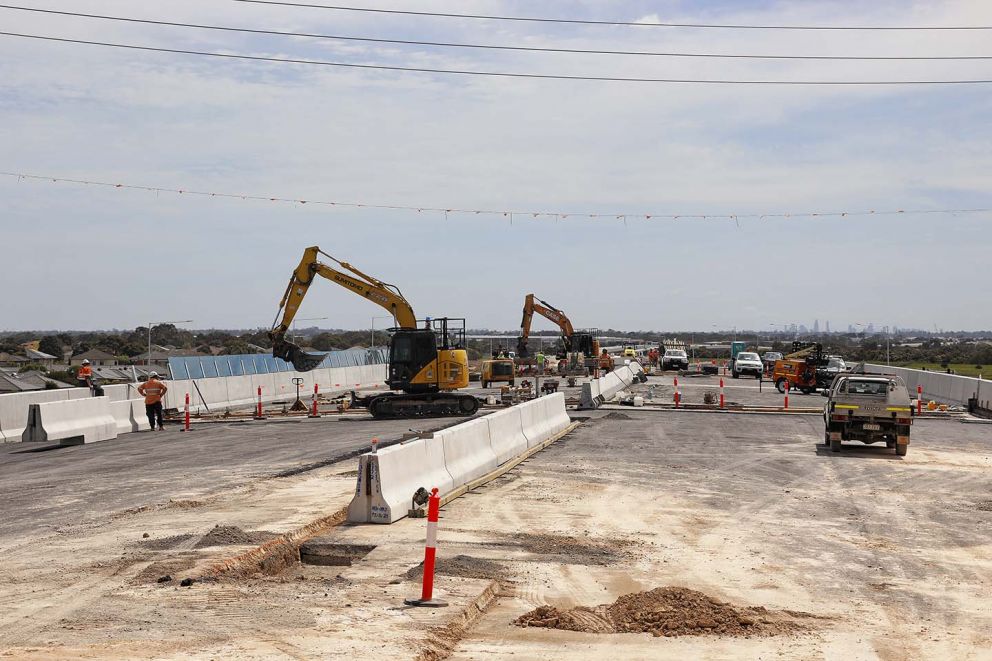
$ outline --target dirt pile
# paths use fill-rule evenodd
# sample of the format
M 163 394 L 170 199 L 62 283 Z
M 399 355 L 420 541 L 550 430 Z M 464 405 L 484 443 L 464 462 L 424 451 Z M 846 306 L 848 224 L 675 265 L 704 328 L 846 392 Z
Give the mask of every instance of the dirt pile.
M 260 544 L 276 537 L 275 533 L 264 531 L 245 531 L 236 526 L 223 526 L 217 525 L 207 533 L 196 543 L 195 548 L 202 548 L 214 546 L 243 545 Z
M 611 412 L 599 419 L 604 420 L 629 420 L 633 419 L 630 416 L 620 412 Z
M 801 631 L 808 628 L 800 621 L 808 616 L 802 613 L 770 611 L 762 607 L 739 607 L 714 599 L 703 593 L 685 588 L 666 587 L 644 592 L 622 595 L 613 603 L 590 608 L 581 606 L 563 611 L 546 605 L 520 616 L 513 624 L 524 627 L 539 627 L 593 633 L 649 633 L 657 637 L 664 636 L 709 635 L 748 637 L 785 634 Z
M 503 578 L 506 574 L 506 567 L 502 564 L 492 560 L 464 555 L 458 555 L 451 558 L 438 558 L 436 562 L 435 573 L 441 575 L 480 579 L 496 579 Z M 423 562 L 405 572 L 405 578 L 413 580 L 420 580 L 423 575 Z

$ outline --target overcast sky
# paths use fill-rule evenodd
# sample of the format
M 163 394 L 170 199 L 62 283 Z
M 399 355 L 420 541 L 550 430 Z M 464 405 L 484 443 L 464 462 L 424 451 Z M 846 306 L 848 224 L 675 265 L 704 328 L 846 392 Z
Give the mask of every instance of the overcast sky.
M 246 201 L 0 178 L 0 329 L 130 327 L 153 321 L 194 319 L 193 327 L 267 327 L 301 251 L 310 244 L 400 287 L 419 316 L 467 316 L 469 327 L 516 328 L 525 293 L 533 292 L 566 311 L 577 326 L 634 330 L 746 328 L 829 320 L 835 330 L 854 322 L 957 329 L 992 329 L 987 297 L 992 253 L 991 214 L 720 220 L 644 220 L 644 214 L 765 214 L 837 211 L 992 207 L 992 85 L 847 87 L 645 84 L 493 78 L 330 68 L 139 52 L 0 37 L 0 171 L 174 188 L 320 200 L 451 208 L 628 214 L 627 220 L 445 214 Z M 23 0 L 24 5 L 173 21 L 359 36 L 570 48 L 813 55 L 992 55 L 990 31 L 900 32 L 804 32 L 585 26 L 408 17 L 246 4 L 227 0 Z M 217 52 L 435 68 L 635 77 L 824 80 L 991 79 L 992 61 L 880 62 L 716 60 L 508 52 L 338 42 L 137 25 L 0 10 L 4 31 Z M 634 1 L 352 0 L 354 6 L 610 20 L 845 25 L 992 25 L 992 4 L 984 0 L 897 2 Z M 365 328 L 382 310 L 325 281 L 314 286 L 299 315 L 325 327 Z

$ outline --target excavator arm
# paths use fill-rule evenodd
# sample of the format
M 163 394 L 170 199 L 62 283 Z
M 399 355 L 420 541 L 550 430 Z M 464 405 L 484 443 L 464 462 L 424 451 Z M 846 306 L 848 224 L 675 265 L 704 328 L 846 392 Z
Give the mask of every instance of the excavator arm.
M 310 371 L 323 361 L 323 354 L 311 354 L 304 351 L 285 337 L 309 288 L 316 276 L 321 276 L 383 307 L 393 316 L 397 327 L 406 328 L 417 328 L 416 319 L 412 308 L 397 287 L 381 281 L 364 273 L 347 263 L 341 262 L 315 246 L 306 249 L 300 263 L 294 271 L 279 306 L 279 312 L 269 335 L 273 345 L 273 355 L 293 364 L 296 371 Z M 318 261 L 319 255 L 324 255 L 339 266 L 340 270 Z
M 545 301 L 538 299 L 532 294 L 528 294 L 525 299 L 521 329 L 521 334 L 518 338 L 517 347 L 518 356 L 525 358 L 528 354 L 527 343 L 530 333 L 532 320 L 535 313 L 539 314 L 560 327 L 566 351 L 570 350 L 569 346 L 574 330 L 571 322 L 565 313 Z

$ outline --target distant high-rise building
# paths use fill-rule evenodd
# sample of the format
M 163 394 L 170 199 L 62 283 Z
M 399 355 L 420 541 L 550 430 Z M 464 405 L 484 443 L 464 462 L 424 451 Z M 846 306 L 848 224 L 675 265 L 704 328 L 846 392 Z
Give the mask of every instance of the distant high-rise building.
M 874 326 L 872 322 L 870 322 L 867 327 L 867 333 L 872 334 L 875 332 Z
M 819 323 L 818 319 L 815 319 L 814 322 L 813 326 L 812 331 L 814 334 L 819 334 Z
M 800 334 L 808 334 L 809 330 L 804 324 L 800 324 L 798 329 Z
M 846 331 L 850 334 L 854 334 L 855 332 L 854 326 L 851 324 L 848 325 L 848 331 Z
M 826 322 L 825 320 L 825 333 L 828 334 L 830 333 L 830 323 L 828 319 Z

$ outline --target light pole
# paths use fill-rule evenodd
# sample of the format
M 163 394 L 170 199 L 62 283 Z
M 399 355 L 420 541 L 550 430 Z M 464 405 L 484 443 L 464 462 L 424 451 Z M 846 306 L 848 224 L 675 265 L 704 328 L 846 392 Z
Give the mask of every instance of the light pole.
M 318 318 L 309 318 L 295 319 L 293 320 L 292 333 L 296 340 L 300 339 L 296 335 L 296 325 L 297 321 L 307 321 L 326 320 L 330 317 L 320 317 Z
M 375 349 L 374 338 L 374 331 L 375 333 L 374 324 L 375 320 L 380 319 L 394 319 L 394 316 L 372 316 L 371 319 L 371 349 Z
M 192 320 L 181 320 L 177 321 L 168 321 L 148 322 L 148 343 L 147 345 L 148 351 L 146 355 L 146 367 L 150 367 L 151 351 L 151 340 L 152 326 L 156 324 L 160 325 L 165 324 L 171 324 L 192 323 Z

